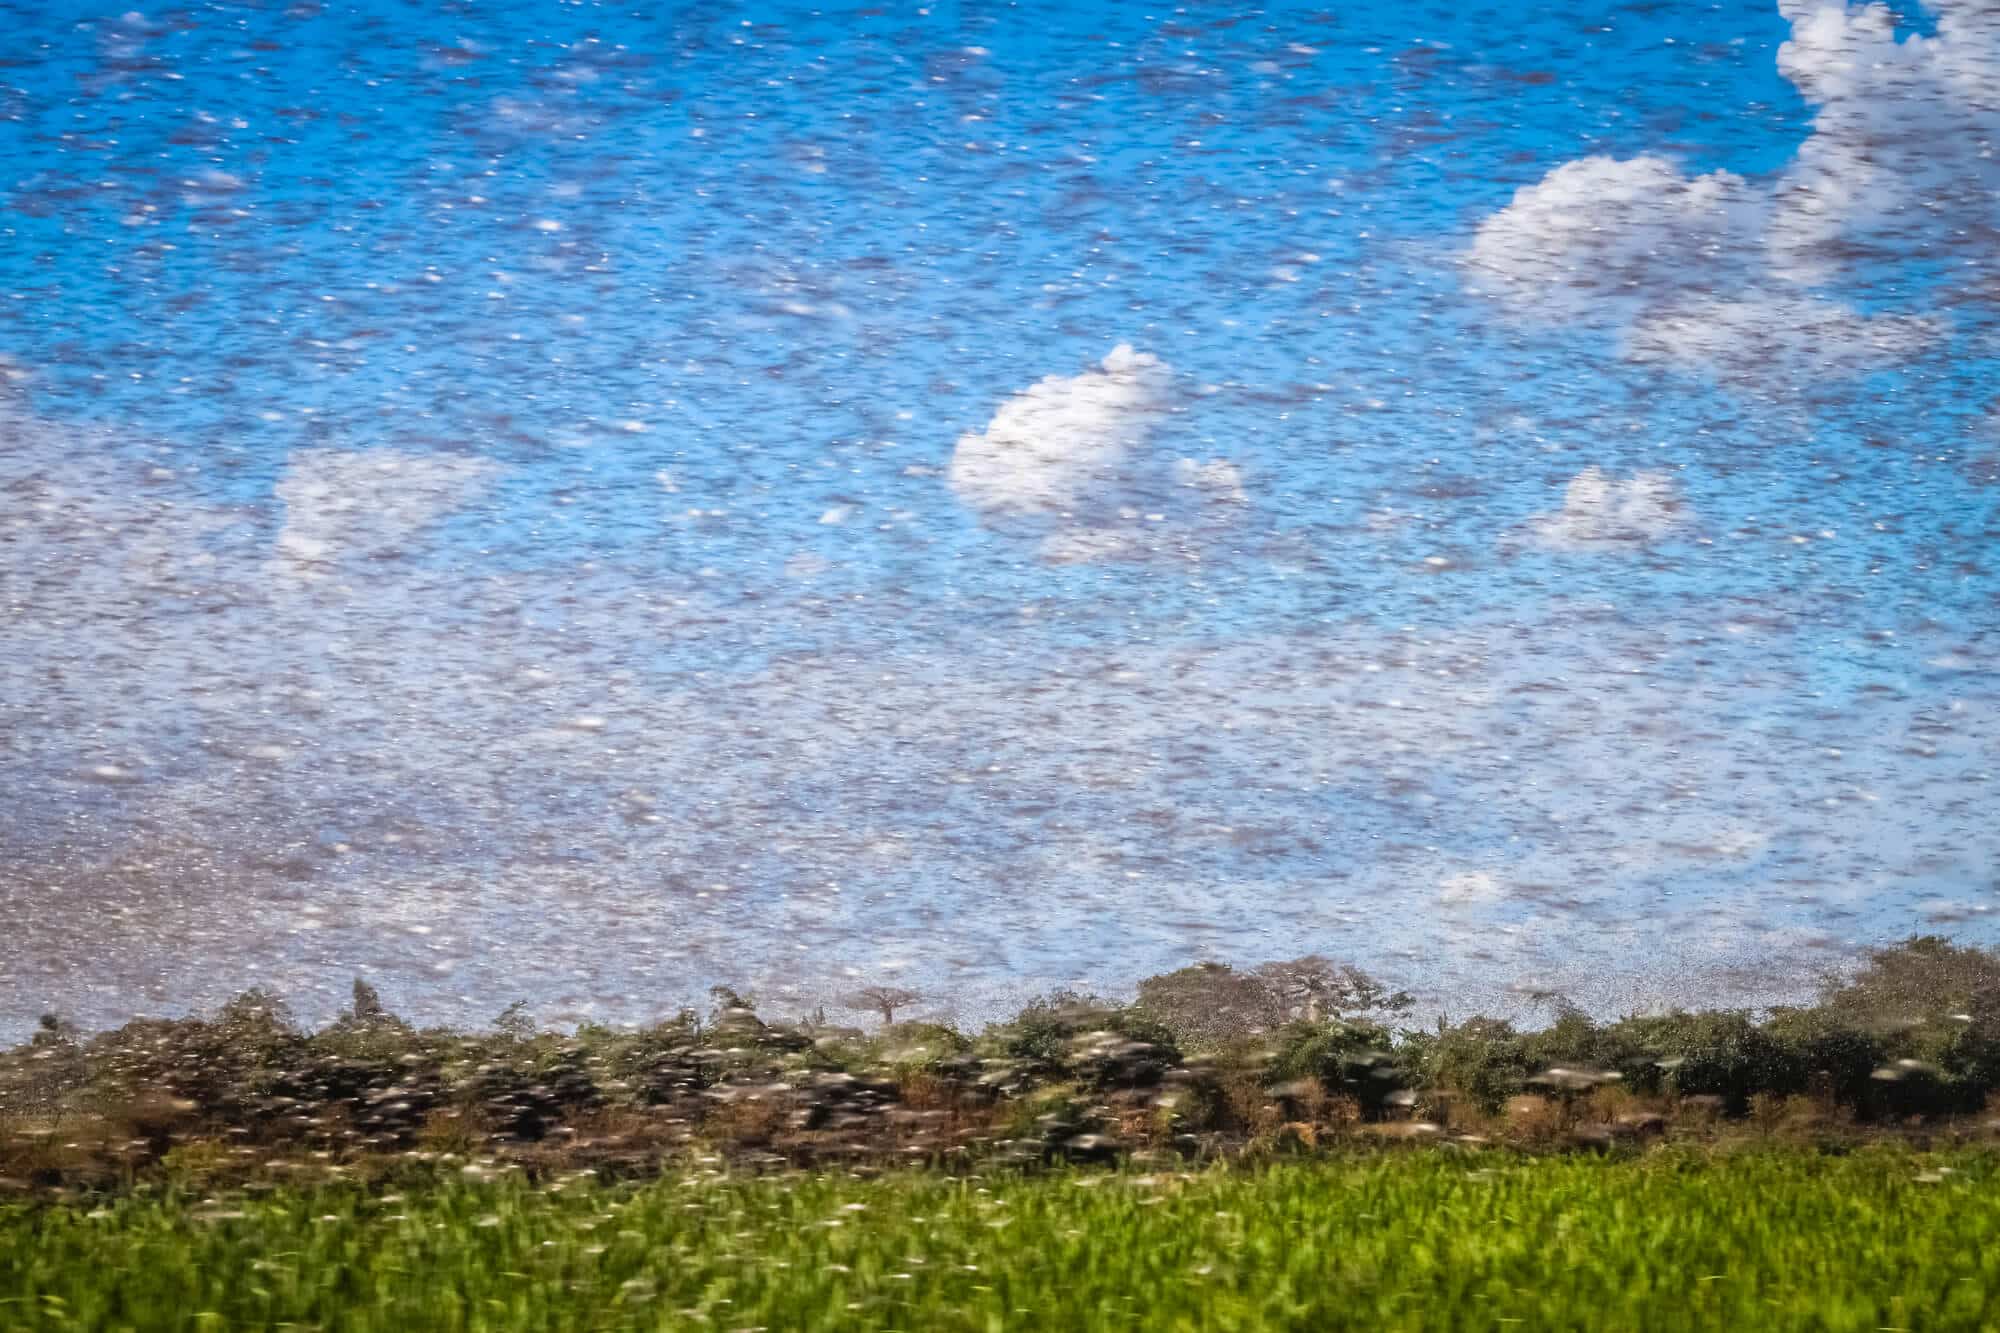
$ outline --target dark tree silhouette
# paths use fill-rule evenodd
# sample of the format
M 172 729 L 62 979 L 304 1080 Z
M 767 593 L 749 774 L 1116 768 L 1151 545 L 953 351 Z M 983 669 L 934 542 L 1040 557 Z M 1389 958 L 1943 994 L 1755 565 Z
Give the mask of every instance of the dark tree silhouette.
M 923 997 L 916 991 L 892 986 L 872 985 L 852 993 L 842 1001 L 843 1007 L 880 1013 L 885 1026 L 893 1024 L 895 1011 L 916 1002 Z

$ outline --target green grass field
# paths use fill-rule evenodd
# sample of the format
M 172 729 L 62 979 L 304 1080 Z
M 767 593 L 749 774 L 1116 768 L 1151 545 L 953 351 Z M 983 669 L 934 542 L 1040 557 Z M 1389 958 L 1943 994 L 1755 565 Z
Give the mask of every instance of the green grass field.
M 102 1204 L 12 1204 L 0 1209 L 0 1327 L 11 1329 L 677 1329 L 1367 1329 L 2000 1328 L 2000 1156 L 1870 1149 L 1844 1157 L 1765 1149 L 1722 1155 L 1667 1150 L 1623 1160 L 1398 1151 L 1183 1175 L 1089 1172 L 959 1179 L 915 1171 L 876 1177 L 676 1174 L 643 1186 L 606 1187 L 582 1180 L 541 1190 L 504 1180 L 460 1180 L 381 1194 L 343 1185 L 210 1199 L 155 1190 Z

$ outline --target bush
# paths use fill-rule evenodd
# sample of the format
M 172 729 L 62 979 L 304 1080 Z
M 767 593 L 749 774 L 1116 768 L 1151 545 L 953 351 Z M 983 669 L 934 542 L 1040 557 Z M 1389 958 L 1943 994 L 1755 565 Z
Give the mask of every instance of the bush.
M 1143 1012 L 1068 992 L 1057 992 L 1028 1006 L 1011 1022 L 989 1032 L 980 1045 L 987 1058 L 988 1082 L 996 1087 L 1040 1085 L 1055 1082 L 1074 1082 L 1096 1089 L 1152 1086 L 1182 1059 L 1172 1031 Z
M 1372 1025 L 1337 1021 L 1312 1023 L 1303 1021 L 1288 1024 L 1274 1035 L 1266 1085 L 1279 1087 L 1300 1080 L 1315 1080 L 1329 1095 L 1352 1097 L 1367 1120 L 1381 1119 L 1391 1105 L 1391 1097 L 1411 1087 L 1411 1081 L 1392 1053 L 1389 1031 Z
M 1776 1010 L 1764 1025 L 1765 1034 L 1788 1051 L 1788 1059 L 1803 1071 L 1805 1089 L 1818 1098 L 1866 1113 L 1876 1092 L 1872 1075 L 1885 1064 L 1887 1056 L 1878 1037 L 1842 1022 L 1834 1013 L 1820 1007 L 1787 1007 Z
M 1805 1089 L 1806 1068 L 1797 1051 L 1757 1026 L 1743 1011 L 1676 1012 L 1664 1016 L 1628 1018 L 1613 1026 L 1612 1040 L 1627 1044 L 1636 1055 L 1627 1066 L 1640 1091 L 1661 1090 L 1680 1097 L 1717 1097 L 1724 1113 L 1737 1118 L 1747 1113 L 1750 1097 L 1759 1092 L 1790 1094 Z M 1646 1064 L 1637 1063 L 1643 1056 L 1651 1056 Z
M 1522 1038 L 1506 1021 L 1476 1017 L 1453 1027 L 1444 1027 L 1436 1034 L 1416 1034 L 1406 1043 L 1410 1048 L 1409 1064 L 1422 1086 L 1451 1098 L 1460 1099 L 1486 1116 L 1498 1114 L 1511 1098 L 1522 1094 L 1535 1067 Z

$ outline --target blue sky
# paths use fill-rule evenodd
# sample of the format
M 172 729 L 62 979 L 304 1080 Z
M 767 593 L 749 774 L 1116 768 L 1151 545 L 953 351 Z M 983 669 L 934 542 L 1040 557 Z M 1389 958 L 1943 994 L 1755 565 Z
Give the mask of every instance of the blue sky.
M 365 4 L 124 10 L 0 3 L 0 518 L 0 786 L 6 798 L 0 1000 L 99 1020 L 201 1004 L 263 980 L 320 1009 L 361 969 L 424 1015 L 481 1017 L 521 993 L 545 1016 L 641 1018 L 716 980 L 803 1005 L 861 976 L 897 975 L 972 1012 L 1057 982 L 1117 987 L 1197 955 L 1249 962 L 1316 949 L 1498 1008 L 1517 983 L 1664 999 L 1781 993 L 1806 963 L 1918 926 L 1990 935 L 2000 691 L 1994 658 L 2000 27 L 1968 1 L 1909 11 L 1786 4 L 1248 10 L 968 4 L 857 9 Z

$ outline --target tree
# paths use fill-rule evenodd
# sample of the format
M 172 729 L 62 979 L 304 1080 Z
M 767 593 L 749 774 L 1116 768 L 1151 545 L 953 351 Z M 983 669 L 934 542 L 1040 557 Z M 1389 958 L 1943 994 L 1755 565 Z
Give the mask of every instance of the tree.
M 1852 1024 L 1876 1030 L 1943 1021 L 2000 1026 L 2000 955 L 1990 950 L 1954 944 L 1939 935 L 1921 935 L 1870 952 L 1868 964 L 1850 979 L 1830 981 L 1824 988 L 1822 1002 L 1826 1008 Z
M 1149 1085 L 1182 1060 L 1175 1034 L 1153 1015 L 1137 1007 L 1125 1008 L 1073 990 L 1058 990 L 1031 1002 L 1011 1022 L 989 1029 L 983 1042 L 997 1060 L 991 1062 L 996 1072 L 1003 1066 L 1011 1071 L 998 1086 L 1012 1086 L 1016 1091 L 1045 1082 L 1080 1082 L 1095 1088 Z
M 1414 1003 L 1414 997 L 1403 991 L 1393 991 L 1354 964 L 1338 964 L 1321 955 L 1311 954 L 1292 960 L 1265 964 L 1256 969 L 1254 975 L 1271 993 L 1287 1021 L 1301 1019 L 1314 1022 L 1329 1018 L 1353 1018 L 1371 1014 L 1391 1016 L 1406 1012 Z
M 377 990 L 364 979 L 358 976 L 353 980 L 351 994 L 351 1006 L 348 1017 L 357 1023 L 366 1024 L 379 1021 L 387 1015 Z
M 770 1029 L 755 1013 L 755 1000 L 726 985 L 714 985 L 708 990 L 713 1005 L 706 1032 L 713 1038 L 736 1043 L 758 1044 Z
M 534 1037 L 536 1030 L 534 1020 L 529 1013 L 526 1001 L 517 999 L 504 1009 L 492 1022 L 497 1032 L 516 1041 L 524 1041 Z
M 1717 1097 L 1730 1115 L 1744 1114 L 1751 1096 L 1760 1093 L 1787 1095 L 1805 1090 L 1810 1072 L 1798 1048 L 1758 1026 L 1745 1011 L 1710 1010 L 1629 1017 L 1599 1031 L 1599 1038 L 1641 1055 L 1626 1061 L 1625 1073 L 1642 1093 L 1662 1089 L 1680 1096 Z
M 1168 1028 L 1183 1045 L 1197 1048 L 1221 1045 L 1280 1026 L 1287 1019 L 1284 1007 L 1269 985 L 1257 975 L 1238 972 L 1228 964 L 1205 962 L 1144 979 L 1138 986 L 1136 1007 Z
M 1870 952 L 1867 965 L 1844 983 L 1836 980 L 1826 985 L 1821 1010 L 1840 1023 L 1876 1037 L 1885 1063 L 1875 1074 L 1868 1101 L 1894 1114 L 1924 1114 L 1976 1108 L 2000 1080 L 2000 951 L 1957 945 L 1938 935 L 1921 935 Z
M 357 976 L 352 983 L 350 1006 L 327 1028 L 316 1036 L 345 1044 L 350 1053 L 358 1053 L 365 1049 L 377 1055 L 385 1054 L 412 1034 L 410 1026 L 387 1009 L 373 985 Z
M 1316 1079 L 1326 1091 L 1353 1097 L 1367 1119 L 1379 1119 L 1390 1104 L 1390 1096 L 1408 1086 L 1409 1080 L 1390 1050 L 1390 1033 L 1379 1026 L 1335 1020 L 1310 1023 L 1290 1022 L 1279 1032 L 1264 1078 L 1275 1089 L 1302 1079 Z
M 871 985 L 852 993 L 842 1001 L 843 1007 L 880 1013 L 884 1026 L 893 1025 L 895 1011 L 917 1002 L 922 997 L 918 992 L 904 988 L 881 985 Z
M 1426 1083 L 1434 1090 L 1461 1097 L 1487 1114 L 1497 1113 L 1510 1097 L 1521 1092 L 1535 1069 L 1522 1037 L 1508 1021 L 1475 1016 L 1455 1026 L 1441 1024 L 1437 1034 L 1426 1036 L 1413 1053 Z
M 1873 1074 L 1890 1063 L 1881 1036 L 1848 1022 L 1823 1007 L 1777 1007 L 1763 1026 L 1767 1035 L 1789 1048 L 1805 1072 L 1807 1090 L 1833 1102 L 1867 1112 L 1891 1090 Z
M 1393 991 L 1355 965 L 1338 963 L 1318 954 L 1265 965 L 1244 973 L 1224 963 L 1206 962 L 1145 979 L 1139 984 L 1137 1004 L 1191 1046 L 1213 1047 L 1300 1021 L 1311 1023 L 1375 1015 L 1384 1020 L 1407 1011 L 1415 1001 L 1407 992 Z
M 286 1002 L 279 996 L 261 987 L 254 987 L 240 993 L 224 1003 L 217 1012 L 216 1023 L 234 1040 L 245 1042 L 265 1041 L 297 1035 L 297 1024 Z

